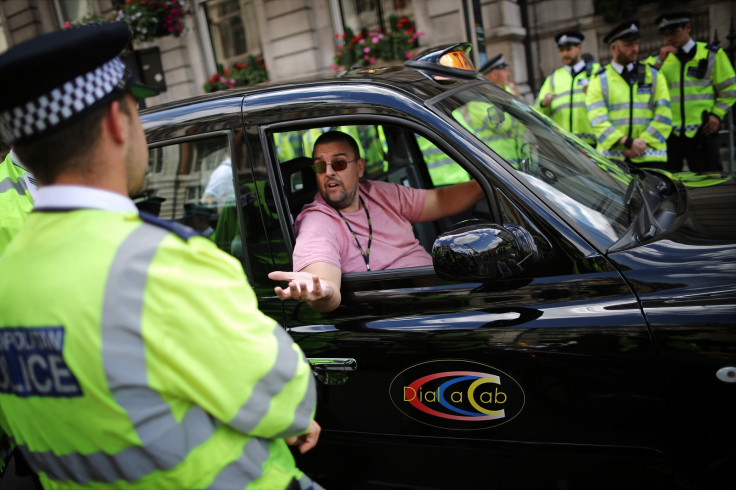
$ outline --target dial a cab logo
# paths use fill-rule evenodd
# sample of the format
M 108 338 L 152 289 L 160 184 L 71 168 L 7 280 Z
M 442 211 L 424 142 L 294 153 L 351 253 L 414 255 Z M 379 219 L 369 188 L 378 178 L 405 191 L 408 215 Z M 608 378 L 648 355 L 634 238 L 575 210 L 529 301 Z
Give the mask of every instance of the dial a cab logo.
M 401 372 L 392 381 L 389 391 L 392 402 L 403 414 L 419 422 L 436 427 L 457 430 L 473 430 L 490 428 L 509 422 L 523 410 L 525 399 L 523 389 L 514 379 L 504 372 L 485 364 L 463 360 L 435 360 L 414 365 Z

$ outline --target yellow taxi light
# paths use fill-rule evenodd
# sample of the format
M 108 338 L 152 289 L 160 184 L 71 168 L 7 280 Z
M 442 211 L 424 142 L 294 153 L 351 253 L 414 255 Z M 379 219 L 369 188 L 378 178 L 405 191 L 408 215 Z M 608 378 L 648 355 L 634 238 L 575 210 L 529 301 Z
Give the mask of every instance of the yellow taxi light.
M 442 65 L 463 70 L 471 71 L 475 71 L 474 65 L 465 51 L 457 50 L 443 54 L 440 58 L 439 63 Z

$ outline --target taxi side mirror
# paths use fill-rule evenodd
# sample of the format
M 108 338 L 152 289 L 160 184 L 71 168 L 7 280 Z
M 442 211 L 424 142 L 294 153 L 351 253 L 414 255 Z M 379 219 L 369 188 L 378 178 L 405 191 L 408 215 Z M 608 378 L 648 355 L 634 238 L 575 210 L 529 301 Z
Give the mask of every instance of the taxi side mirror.
M 524 271 L 527 266 L 539 260 L 540 253 L 531 234 L 521 226 L 509 224 L 503 226 L 480 220 L 468 220 L 455 225 L 443 233 L 435 240 L 432 250 L 433 265 L 436 273 L 442 279 L 457 281 L 475 281 L 484 282 L 509 279 L 517 277 Z

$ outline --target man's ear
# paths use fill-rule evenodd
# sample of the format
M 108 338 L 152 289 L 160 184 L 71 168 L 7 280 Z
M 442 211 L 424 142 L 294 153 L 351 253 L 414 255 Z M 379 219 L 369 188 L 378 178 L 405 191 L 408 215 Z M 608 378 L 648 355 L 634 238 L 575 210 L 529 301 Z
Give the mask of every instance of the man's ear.
M 364 174 L 365 165 L 365 161 L 363 158 L 359 158 L 361 159 L 358 159 L 357 163 L 359 167 L 359 178 L 362 178 Z
M 110 136 L 113 140 L 119 143 L 124 143 L 128 137 L 127 115 L 121 106 L 121 102 L 117 100 L 108 105 L 104 118 L 104 125 Z

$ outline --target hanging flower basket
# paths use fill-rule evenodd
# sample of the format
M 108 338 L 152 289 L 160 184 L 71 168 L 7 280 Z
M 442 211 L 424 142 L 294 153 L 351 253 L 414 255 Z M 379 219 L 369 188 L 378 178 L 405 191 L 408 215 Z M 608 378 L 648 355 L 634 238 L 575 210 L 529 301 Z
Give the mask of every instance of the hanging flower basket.
M 65 28 L 88 23 L 99 22 L 120 21 L 126 23 L 131 31 L 133 40 L 140 42 L 148 42 L 160 37 L 169 36 L 180 37 L 186 33 L 185 20 L 190 13 L 186 0 L 126 0 L 125 4 L 115 6 L 113 15 L 106 17 L 91 13 L 75 23 L 65 22 Z
M 340 42 L 335 51 L 333 68 L 338 71 L 355 66 L 360 66 L 364 67 L 373 65 L 379 62 L 405 61 L 413 56 L 418 46 L 418 38 L 422 36 L 423 32 L 417 32 L 413 23 L 406 18 L 399 18 L 393 15 L 388 18 L 393 30 L 384 33 L 379 30 L 371 31 L 364 31 L 357 35 L 348 27 L 345 33 L 334 35 Z

